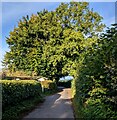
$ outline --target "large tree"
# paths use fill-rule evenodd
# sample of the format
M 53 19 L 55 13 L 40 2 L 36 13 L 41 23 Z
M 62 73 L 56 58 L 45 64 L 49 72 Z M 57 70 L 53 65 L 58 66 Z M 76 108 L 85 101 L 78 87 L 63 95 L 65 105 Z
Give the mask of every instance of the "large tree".
M 84 46 L 85 41 L 90 41 L 95 39 L 99 32 L 103 31 L 104 24 L 101 23 L 102 17 L 97 13 L 92 10 L 90 10 L 87 2 L 71 2 L 69 3 L 61 3 L 58 8 L 57 7 L 55 11 L 50 11 L 44 10 L 40 12 L 39 12 L 35 15 L 33 15 L 29 18 L 28 16 L 24 17 L 19 21 L 18 26 L 19 27 L 15 27 L 13 31 L 11 31 L 9 36 L 6 41 L 7 41 L 8 45 L 9 45 L 10 51 L 6 53 L 5 57 L 4 62 L 8 67 L 13 69 L 13 70 L 17 69 L 19 70 L 21 69 L 29 71 L 34 71 L 38 74 L 36 75 L 41 75 L 47 77 L 51 79 L 55 79 L 58 81 L 60 77 L 71 74 L 73 75 L 71 71 L 75 70 L 75 63 L 76 63 L 80 53 L 82 53 L 82 51 L 86 50 L 87 46 Z

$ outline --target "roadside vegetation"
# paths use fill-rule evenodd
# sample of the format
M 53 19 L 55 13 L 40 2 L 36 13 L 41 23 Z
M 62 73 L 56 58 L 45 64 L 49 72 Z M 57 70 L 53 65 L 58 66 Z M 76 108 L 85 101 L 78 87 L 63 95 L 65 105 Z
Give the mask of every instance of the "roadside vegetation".
M 13 73 L 17 71 L 24 71 L 33 78 L 36 76 L 42 76 L 48 78 L 48 82 L 36 82 L 30 83 L 31 81 L 22 82 L 18 81 L 16 82 L 11 80 L 7 82 L 3 80 L 2 82 L 3 86 L 3 105 L 7 104 L 12 105 L 17 103 L 19 107 L 19 101 L 24 102 L 21 104 L 26 104 L 24 99 L 28 100 L 29 106 L 38 99 L 40 102 L 43 99 L 42 94 L 42 87 L 44 87 L 46 95 L 51 94 L 57 91 L 57 85 L 68 87 L 71 85 L 70 82 L 60 82 L 59 80 L 60 78 L 68 75 L 73 76 L 74 80 L 72 82 L 72 88 L 73 104 L 76 118 L 82 118 L 87 120 L 105 118 L 109 119 L 113 118 L 117 118 L 117 58 L 117 24 L 113 24 L 111 28 L 110 28 L 104 33 L 103 28 L 104 30 L 105 25 L 101 22 L 103 18 L 96 12 L 89 8 L 89 3 L 85 2 L 71 2 L 69 3 L 61 3 L 55 11 L 50 11 L 44 10 L 30 17 L 28 15 L 24 17 L 19 21 L 18 26 L 14 28 L 14 30 L 10 32 L 9 36 L 6 40 L 9 46 L 10 51 L 6 53 L 3 61 L 3 65 L 8 69 L 13 77 Z M 9 113 L 4 107 L 6 116 L 3 113 L 3 116 L 11 117 L 12 109 Z M 35 100 L 35 96 L 40 96 L 38 97 Z M 34 101 L 31 103 L 33 96 Z M 22 112 L 23 108 L 24 107 L 20 107 Z M 28 97 L 32 97 L 29 101 Z M 9 97 L 10 94 L 13 97 Z M 18 92 L 20 90 L 23 92 Z M 13 107 L 13 112 L 15 109 Z M 16 113 L 15 115 L 20 113 Z M 11 101 L 14 100 L 15 102 Z
M 42 92 L 42 84 L 35 80 L 1 80 L 0 83 L 2 83 L 2 115 L 2 119 L 5 120 L 20 120 L 23 115 L 33 109 L 35 106 L 44 101 L 44 97 L 48 95 L 50 95 L 56 92 L 57 92 L 57 87 L 55 82 L 49 81 L 44 81 L 44 86 L 43 84 L 44 89 L 48 89 Z
M 79 61 L 77 65 L 77 75 L 74 80 L 72 84 L 73 94 L 74 99 L 73 102 L 75 108 L 76 116 L 77 117 L 83 118 L 87 120 L 88 119 L 101 119 L 99 118 L 113 119 L 113 118 L 117 119 L 117 71 L 117 25 L 114 25 L 105 33 L 91 46 L 89 47 L 87 51 L 80 55 Z
M 71 84 L 72 80 L 61 80 L 58 82 L 58 86 L 61 86 L 67 88 L 71 88 Z

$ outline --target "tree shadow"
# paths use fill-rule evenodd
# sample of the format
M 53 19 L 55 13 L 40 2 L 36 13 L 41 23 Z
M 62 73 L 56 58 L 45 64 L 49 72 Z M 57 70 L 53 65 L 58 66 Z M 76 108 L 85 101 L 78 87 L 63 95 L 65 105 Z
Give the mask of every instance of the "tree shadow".
M 46 97 L 45 102 L 41 104 L 42 105 L 36 108 L 38 109 L 36 109 L 30 113 L 24 118 L 63 118 L 67 119 L 65 118 L 70 118 L 74 119 L 73 110 L 71 101 L 71 97 L 69 97 L 69 90 L 68 90 L 65 88 L 59 88 L 59 90 L 60 92 L 56 94 L 49 96 Z M 22 119 L 25 120 L 27 119 Z

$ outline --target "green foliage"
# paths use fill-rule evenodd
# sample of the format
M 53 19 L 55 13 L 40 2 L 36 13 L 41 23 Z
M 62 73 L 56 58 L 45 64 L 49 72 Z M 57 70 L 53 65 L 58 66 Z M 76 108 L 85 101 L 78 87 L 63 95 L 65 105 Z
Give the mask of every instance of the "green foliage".
M 13 106 L 9 106 L 3 113 L 2 111 L 2 120 L 21 120 L 24 116 L 25 114 L 29 112 L 33 109 L 34 109 L 37 104 L 38 106 L 38 104 L 43 102 L 45 100 L 39 96 L 35 96 L 35 97 L 29 99 L 23 100 L 25 101 L 20 101 L 17 105 Z
M 49 87 L 50 90 L 53 91 L 57 91 L 57 86 L 55 82 L 50 82 Z
M 77 113 L 81 115 L 84 119 L 87 118 L 85 119 L 109 118 L 107 119 L 113 118 L 117 118 L 117 70 L 117 26 L 115 25 L 115 26 L 110 28 L 107 32 L 101 35 L 101 38 L 96 41 L 92 46 L 87 49 L 87 51 L 82 54 L 81 55 L 79 61 L 78 66 L 76 79 L 74 81 L 75 89 L 73 85 L 73 87 L 75 103 L 76 106 L 77 104 L 77 110 L 76 108 Z
M 29 71 L 33 71 L 38 75 L 42 76 L 47 77 L 50 79 L 54 79 L 57 81 L 62 77 L 70 74 L 74 76 L 76 69 L 76 64 L 80 54 L 86 49 L 86 46 L 84 46 L 84 42 L 89 41 L 89 44 L 90 43 L 92 36 L 92 34 L 94 39 L 97 35 L 98 37 L 98 32 L 102 31 L 102 30 L 104 26 L 101 22 L 102 18 L 99 14 L 89 9 L 88 4 L 87 2 L 71 2 L 69 3 L 61 3 L 61 5 L 54 11 L 50 11 L 44 10 L 30 17 L 24 17 L 19 21 L 18 26 L 19 27 L 15 27 L 13 31 L 11 31 L 9 36 L 6 41 L 7 41 L 8 45 L 9 45 L 10 51 L 6 53 L 5 58 L 3 62 L 11 71 L 20 70 Z M 87 35 L 88 39 L 85 39 Z
M 62 80 L 64 81 L 59 81 L 58 84 L 58 86 L 62 86 L 68 88 L 72 87 L 71 86 L 71 80 Z
M 13 80 L 2 80 L 0 83 L 2 83 L 2 96 L 3 102 L 2 100 L 3 111 L 6 107 L 16 105 L 20 102 L 26 99 L 32 98 L 32 97 L 36 96 L 40 96 L 40 98 L 42 98 L 41 95 L 41 85 L 37 82 L 33 80 L 17 80 L 19 81 Z
M 53 93 L 57 92 L 57 88 L 56 83 L 50 80 L 44 81 L 43 85 L 45 89 L 49 89 L 49 91 L 45 91 L 43 94 L 41 91 L 41 83 L 37 82 L 34 80 L 17 80 L 19 81 L 13 80 L 2 80 L 1 82 L 3 87 L 2 91 L 3 97 L 3 104 L 2 119 L 5 120 L 18 120 L 22 119 L 23 115 L 25 115 L 25 113 L 30 112 L 33 108 L 44 100 L 43 97 L 48 95 L 55 94 Z
M 57 91 L 57 87 L 56 82 L 50 80 L 46 80 L 41 82 L 40 81 L 41 86 L 44 86 L 42 87 L 50 91 Z

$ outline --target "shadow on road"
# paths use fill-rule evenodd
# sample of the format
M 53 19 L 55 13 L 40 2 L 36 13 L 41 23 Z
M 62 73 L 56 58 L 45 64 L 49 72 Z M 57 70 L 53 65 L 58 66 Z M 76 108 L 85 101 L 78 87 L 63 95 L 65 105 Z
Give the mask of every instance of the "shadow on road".
M 45 102 L 40 106 L 39 106 L 25 117 L 25 118 L 27 118 L 22 120 L 26 120 L 28 118 L 74 118 L 72 106 L 71 101 L 71 89 L 67 88 L 59 87 L 59 92 L 56 94 L 49 96 L 48 95 L 45 99 Z

